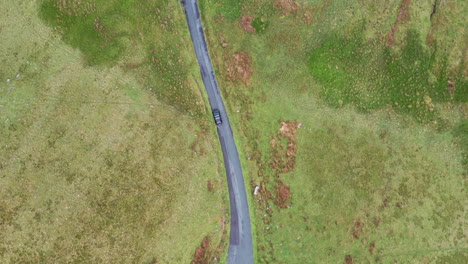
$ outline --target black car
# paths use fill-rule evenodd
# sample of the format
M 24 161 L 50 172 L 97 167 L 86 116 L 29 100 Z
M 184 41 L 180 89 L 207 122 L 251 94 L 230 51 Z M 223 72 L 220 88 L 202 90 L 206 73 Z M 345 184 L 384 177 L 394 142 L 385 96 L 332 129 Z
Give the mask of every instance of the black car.
M 213 109 L 213 112 L 212 110 L 214 119 L 216 125 L 218 125 L 222 124 L 222 120 L 221 118 L 220 111 L 217 109 Z

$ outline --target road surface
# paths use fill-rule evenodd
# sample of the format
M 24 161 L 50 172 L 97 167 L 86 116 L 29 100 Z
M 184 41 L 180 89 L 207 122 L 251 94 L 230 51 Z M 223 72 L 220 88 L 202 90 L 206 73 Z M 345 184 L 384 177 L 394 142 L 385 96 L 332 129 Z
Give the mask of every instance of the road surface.
M 212 109 L 219 109 L 223 122 L 217 129 L 222 149 L 226 171 L 229 191 L 231 218 L 230 241 L 228 256 L 228 264 L 254 264 L 251 225 L 247 198 L 241 166 L 231 127 L 218 86 L 209 55 L 200 18 L 197 0 L 181 0 L 186 16 L 194 48 L 199 65 L 202 77 L 208 96 L 210 104 Z

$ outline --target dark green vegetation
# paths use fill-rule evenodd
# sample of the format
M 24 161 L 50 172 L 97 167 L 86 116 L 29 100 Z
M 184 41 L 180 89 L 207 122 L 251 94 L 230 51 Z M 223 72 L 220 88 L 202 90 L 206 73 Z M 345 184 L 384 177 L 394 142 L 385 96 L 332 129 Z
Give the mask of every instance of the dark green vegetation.
M 200 80 L 182 8 L 176 2 L 166 1 L 29 1 L 1 1 L 0 38 L 0 190 L 0 263 L 190 263 L 196 249 L 206 236 L 210 241 L 205 258 L 220 257 L 226 245 L 227 226 L 223 222 L 228 216 L 223 168 L 210 114 L 205 114 L 206 106 L 196 84 Z
M 468 247 L 464 233 L 468 128 L 466 127 L 468 94 L 466 56 L 467 7 L 465 1 L 437 1 L 435 10 L 431 2 L 401 0 L 383 1 L 302 1 L 286 0 L 264 1 L 245 1 L 235 20 L 219 10 L 219 6 L 227 6 L 229 1 L 206 1 L 202 6 L 213 59 L 218 70 L 220 86 L 227 103 L 244 160 L 248 186 L 252 192 L 256 184 L 261 187 L 259 195 L 253 196 L 257 263 L 467 263 Z M 243 16 L 252 17 L 255 33 L 246 32 L 241 26 Z M 248 85 L 233 73 L 233 69 L 246 73 L 252 72 Z M 252 63 L 236 59 L 240 51 L 250 56 Z M 259 30 L 259 20 L 267 26 Z
M 309 67 L 315 79 L 319 81 L 324 87 L 322 93 L 325 100 L 331 105 L 338 106 L 351 103 L 361 110 L 379 109 L 390 104 L 396 111 L 413 114 L 420 122 L 432 122 L 438 114 L 421 100 L 421 95 L 425 95 L 437 102 L 445 102 L 451 100 L 457 102 L 467 102 L 468 85 L 462 77 L 462 71 L 456 72 L 454 77 L 447 76 L 447 61 L 436 62 L 435 57 L 446 57 L 446 53 L 438 54 L 437 49 L 430 50 L 423 45 L 421 35 L 415 30 L 407 30 L 402 49 L 397 52 L 392 51 L 390 47 L 386 47 L 384 43 L 375 41 L 369 42 L 363 39 L 363 27 L 358 27 L 351 32 L 349 37 L 339 37 L 335 34 L 328 38 L 310 53 Z M 450 77 L 460 88 L 453 91 L 447 89 L 447 81 Z M 441 68 L 436 76 L 430 71 L 441 63 Z M 362 85 L 370 82 L 372 86 L 362 90 Z

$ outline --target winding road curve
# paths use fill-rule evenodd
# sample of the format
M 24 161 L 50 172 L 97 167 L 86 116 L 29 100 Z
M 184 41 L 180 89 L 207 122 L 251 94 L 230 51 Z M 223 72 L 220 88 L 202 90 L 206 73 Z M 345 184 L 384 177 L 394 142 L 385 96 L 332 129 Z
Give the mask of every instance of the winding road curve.
M 219 109 L 223 122 L 217 129 L 222 149 L 227 176 L 230 200 L 231 221 L 230 236 L 230 242 L 228 254 L 228 264 L 254 264 L 251 225 L 247 198 L 241 166 L 231 127 L 218 86 L 209 55 L 200 17 L 197 0 L 180 0 L 184 8 L 194 48 L 199 65 L 201 74 L 208 96 L 210 104 L 212 109 Z

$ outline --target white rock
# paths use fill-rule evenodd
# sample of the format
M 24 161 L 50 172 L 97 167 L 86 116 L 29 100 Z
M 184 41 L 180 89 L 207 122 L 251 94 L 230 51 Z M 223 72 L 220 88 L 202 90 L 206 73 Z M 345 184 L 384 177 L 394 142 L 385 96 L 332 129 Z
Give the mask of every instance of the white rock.
M 20 76 L 19 72 L 16 76 L 16 78 L 20 78 L 21 74 Z
M 260 188 L 260 186 L 256 185 L 254 191 L 254 195 L 257 195 Z
M 12 79 L 7 79 L 7 82 L 10 82 L 11 80 Z

